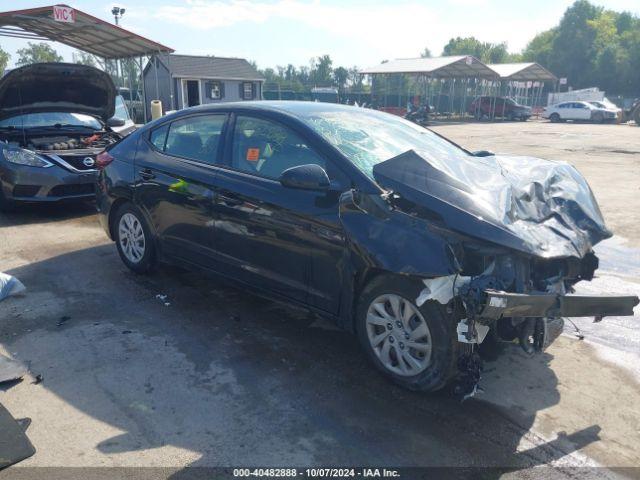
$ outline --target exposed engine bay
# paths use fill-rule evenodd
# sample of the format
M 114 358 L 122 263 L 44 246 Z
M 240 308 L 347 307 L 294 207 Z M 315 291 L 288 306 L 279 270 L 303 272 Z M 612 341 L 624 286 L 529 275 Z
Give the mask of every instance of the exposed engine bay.
M 92 135 L 74 135 L 70 134 L 46 136 L 40 135 L 30 137 L 19 134 L 12 135 L 8 143 L 14 146 L 34 151 L 40 153 L 76 150 L 86 151 L 86 153 L 98 153 L 108 146 L 118 141 L 120 137 L 118 134 L 111 132 L 98 132 Z
M 119 134 L 112 132 L 97 132 L 90 135 L 69 133 L 45 136 L 41 134 L 27 135 L 20 135 L 11 133 L 12 140 L 7 142 L 8 146 L 22 149 L 33 152 L 45 160 L 56 164 L 74 173 L 85 173 L 89 171 L 95 171 L 95 163 L 97 155 L 107 147 L 117 142 L 120 138 Z

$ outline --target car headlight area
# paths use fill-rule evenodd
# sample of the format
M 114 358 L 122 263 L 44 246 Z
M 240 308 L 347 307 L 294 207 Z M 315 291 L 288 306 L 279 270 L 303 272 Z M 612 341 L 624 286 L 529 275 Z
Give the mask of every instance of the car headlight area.
M 31 166 L 33 167 L 48 168 L 53 166 L 53 164 L 35 153 L 33 151 L 20 148 L 10 147 L 6 147 L 0 150 L 5 160 L 15 164 Z
M 89 199 L 95 196 L 95 182 L 97 178 L 97 170 L 88 168 L 82 171 L 74 166 L 79 162 L 73 160 L 65 161 L 62 157 L 54 156 L 50 158 L 37 152 L 30 150 L 8 145 L 0 145 L 0 203 L 15 202 L 51 202 L 67 199 Z M 85 157 L 79 156 L 80 161 Z

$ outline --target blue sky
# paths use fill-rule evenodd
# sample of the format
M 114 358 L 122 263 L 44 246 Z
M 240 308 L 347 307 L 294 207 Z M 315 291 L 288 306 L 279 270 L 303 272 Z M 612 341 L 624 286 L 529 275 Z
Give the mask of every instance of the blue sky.
M 311 57 L 329 53 L 334 60 L 334 65 L 366 67 L 386 59 L 416 57 L 427 46 L 435 56 L 439 54 L 450 37 L 472 35 L 484 41 L 498 42 L 506 41 L 510 51 L 519 51 L 537 33 L 555 25 L 572 0 L 542 0 L 528 1 L 506 0 L 389 0 L 385 1 L 333 0 L 129 0 L 123 1 L 67 0 L 70 5 L 112 22 L 111 9 L 115 4 L 127 9 L 120 25 L 173 48 L 179 53 L 242 57 L 256 61 L 260 67 L 291 64 L 308 65 Z M 640 0 L 597 0 L 592 2 L 616 10 L 627 10 L 640 15 Z M 0 46 L 12 55 L 11 64 L 17 59 L 16 50 L 25 46 L 27 41 L 0 37 Z M 14 0 L 3 4 L 3 10 L 27 8 L 52 4 L 46 1 Z M 72 49 L 53 43 L 58 51 L 70 61 Z

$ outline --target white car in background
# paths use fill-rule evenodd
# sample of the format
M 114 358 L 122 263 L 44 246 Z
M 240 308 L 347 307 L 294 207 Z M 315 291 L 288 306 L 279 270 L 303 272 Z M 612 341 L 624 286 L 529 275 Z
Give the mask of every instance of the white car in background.
M 577 121 L 589 121 L 599 123 L 615 121 L 617 117 L 617 112 L 612 109 L 598 107 L 589 102 L 583 101 L 574 101 L 570 102 L 565 102 L 545 107 L 541 116 L 555 122 L 570 120 Z
M 598 101 L 590 101 L 591 104 L 598 108 L 602 108 L 616 112 L 616 116 L 621 115 L 622 111 L 622 109 L 605 97 L 602 100 Z

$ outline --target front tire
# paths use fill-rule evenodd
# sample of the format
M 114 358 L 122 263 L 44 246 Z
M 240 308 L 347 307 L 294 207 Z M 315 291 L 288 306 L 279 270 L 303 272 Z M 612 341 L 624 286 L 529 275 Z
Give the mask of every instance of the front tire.
M 381 276 L 373 280 L 362 292 L 356 314 L 356 329 L 359 340 L 368 357 L 377 368 L 396 383 L 410 390 L 435 391 L 443 388 L 455 377 L 458 354 L 457 339 L 455 335 L 455 319 L 446 312 L 443 306 L 434 301 L 428 301 L 420 307 L 416 306 L 415 301 L 423 287 L 418 281 L 394 276 Z
M 549 118 L 552 123 L 558 123 L 561 119 L 559 114 L 557 113 L 552 113 Z
M 150 271 L 157 265 L 157 258 L 155 246 L 151 231 L 139 209 L 131 203 L 125 203 L 118 209 L 114 218 L 113 230 L 117 248 L 122 261 L 127 267 L 136 273 L 142 274 Z

